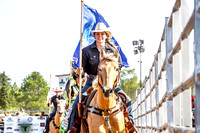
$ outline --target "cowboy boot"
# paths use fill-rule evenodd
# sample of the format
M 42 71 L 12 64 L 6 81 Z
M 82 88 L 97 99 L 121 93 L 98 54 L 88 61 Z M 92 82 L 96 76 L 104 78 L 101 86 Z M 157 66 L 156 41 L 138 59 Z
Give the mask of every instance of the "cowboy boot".
M 49 127 L 46 127 L 43 131 L 43 133 L 49 133 Z

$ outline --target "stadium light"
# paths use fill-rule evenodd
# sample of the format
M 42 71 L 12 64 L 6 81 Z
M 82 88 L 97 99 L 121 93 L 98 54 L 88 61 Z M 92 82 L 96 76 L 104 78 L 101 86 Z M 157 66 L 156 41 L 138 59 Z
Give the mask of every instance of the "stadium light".
M 138 61 L 140 64 L 140 89 L 142 86 L 142 68 L 141 53 L 143 53 L 145 51 L 144 44 L 144 40 L 140 39 L 138 40 L 140 41 L 134 40 L 136 41 L 132 41 L 133 47 L 134 45 L 134 50 L 133 51 L 134 55 L 139 54 L 140 54 L 140 61 Z

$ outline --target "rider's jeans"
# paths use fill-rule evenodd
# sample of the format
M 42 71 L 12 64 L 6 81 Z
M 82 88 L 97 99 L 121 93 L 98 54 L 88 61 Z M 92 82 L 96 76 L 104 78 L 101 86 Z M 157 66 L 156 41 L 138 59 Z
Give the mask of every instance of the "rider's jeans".
M 49 120 L 49 114 L 46 118 L 46 123 L 45 127 L 46 129 L 49 125 L 48 118 Z M 55 117 L 53 116 L 55 111 L 56 111 L 56 110 L 55 106 L 50 114 L 50 117 Z

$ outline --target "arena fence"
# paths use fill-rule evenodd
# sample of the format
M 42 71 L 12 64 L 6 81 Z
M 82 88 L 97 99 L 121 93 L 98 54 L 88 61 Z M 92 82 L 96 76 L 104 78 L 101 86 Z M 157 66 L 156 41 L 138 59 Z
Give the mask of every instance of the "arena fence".
M 163 32 L 161 38 L 160 44 L 149 72 L 149 74 L 143 85 L 140 89 L 133 104 L 134 111 L 133 111 L 135 119 L 135 124 L 140 133 L 155 133 L 159 132 L 166 133 L 170 132 L 187 133 L 193 132 L 200 133 L 200 64 L 200 0 L 194 0 L 194 4 L 190 7 L 191 1 L 189 0 L 176 0 L 172 9 L 170 17 L 165 17 L 165 24 Z M 192 98 L 194 95 L 194 105 L 192 102 Z

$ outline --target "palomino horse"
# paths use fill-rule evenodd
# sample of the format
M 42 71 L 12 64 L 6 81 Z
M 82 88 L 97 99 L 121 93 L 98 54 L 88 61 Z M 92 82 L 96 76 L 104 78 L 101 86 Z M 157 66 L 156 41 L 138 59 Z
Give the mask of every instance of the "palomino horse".
M 122 133 L 126 132 L 124 116 L 123 112 L 124 106 L 123 108 L 123 103 L 121 99 L 118 95 L 113 92 L 116 87 L 120 77 L 120 72 L 118 62 L 118 58 L 119 54 L 117 50 L 116 51 L 113 55 L 106 55 L 102 50 L 100 55 L 102 60 L 101 61 L 99 65 L 98 71 L 98 75 L 97 79 L 93 82 L 93 92 L 96 91 L 92 99 L 89 104 L 85 106 L 85 107 L 87 111 L 87 115 L 86 122 L 87 122 L 88 128 L 89 133 Z M 85 129 L 83 127 L 81 123 L 81 132 L 84 132 Z
M 65 107 L 66 100 L 61 99 L 61 100 L 56 99 L 57 103 L 57 108 L 56 113 L 54 119 L 50 122 L 49 127 L 50 125 L 50 133 L 59 133 L 59 129 L 61 122 L 62 121 L 64 117 Z

